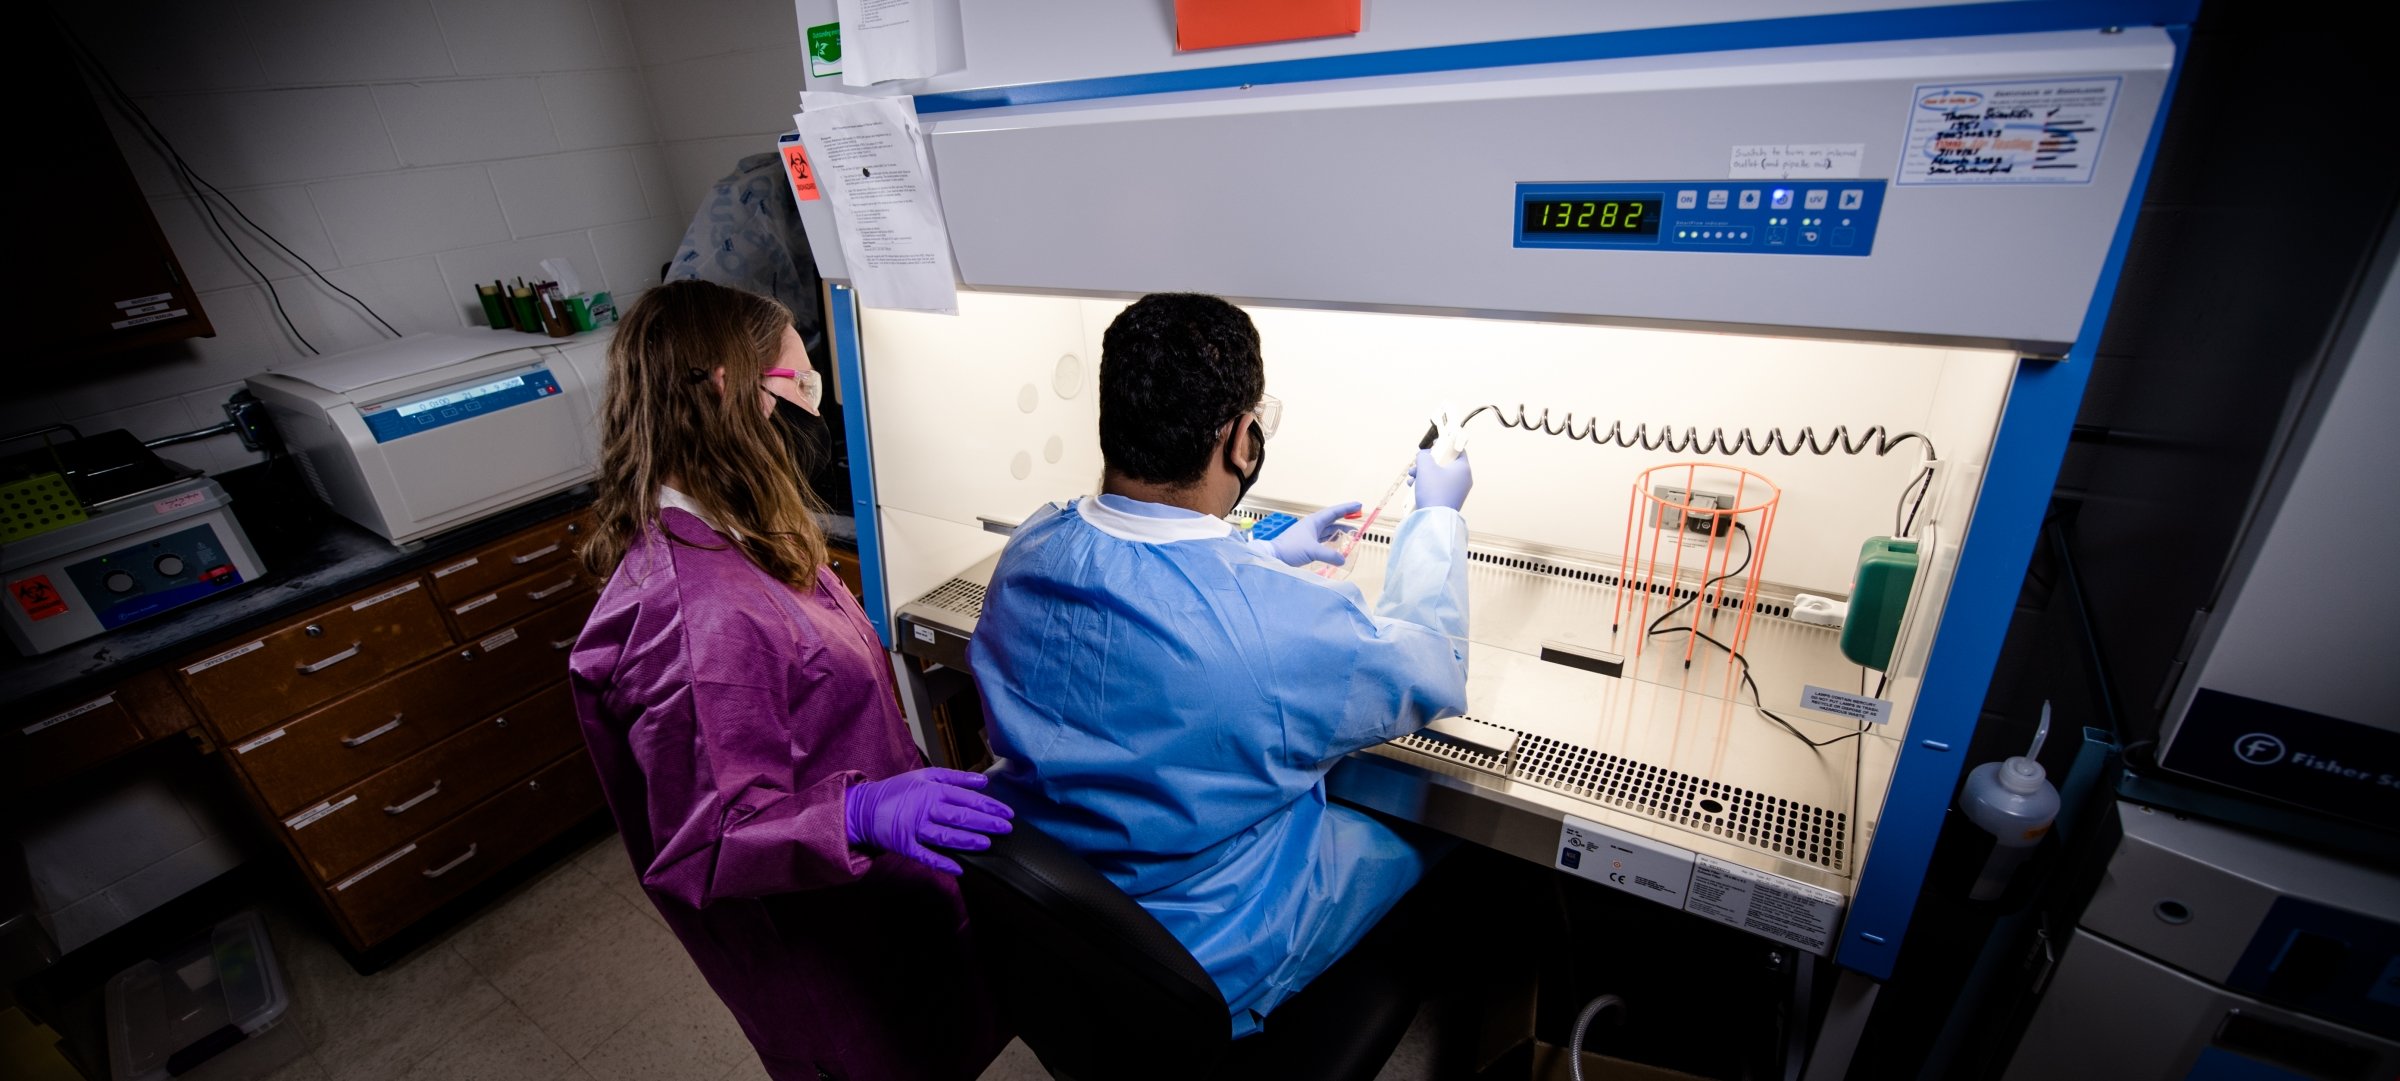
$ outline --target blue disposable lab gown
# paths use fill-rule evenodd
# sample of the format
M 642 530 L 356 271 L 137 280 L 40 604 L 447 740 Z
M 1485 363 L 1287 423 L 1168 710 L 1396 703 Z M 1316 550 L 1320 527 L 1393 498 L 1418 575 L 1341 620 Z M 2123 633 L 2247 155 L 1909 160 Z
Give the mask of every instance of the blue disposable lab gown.
M 1287 567 L 1255 549 L 1222 519 L 1105 496 L 1042 509 L 1017 530 L 997 566 L 970 651 L 999 765 L 993 792 L 1026 820 L 1065 842 L 1141 903 L 1205 968 L 1226 998 L 1237 1038 L 1345 953 L 1422 877 L 1426 857 L 1382 821 L 1327 801 L 1324 776 L 1344 754 L 1404 735 L 1465 708 L 1466 526 L 1449 508 L 1417 509 L 1399 527 L 1380 599 L 1371 611 L 1356 588 Z

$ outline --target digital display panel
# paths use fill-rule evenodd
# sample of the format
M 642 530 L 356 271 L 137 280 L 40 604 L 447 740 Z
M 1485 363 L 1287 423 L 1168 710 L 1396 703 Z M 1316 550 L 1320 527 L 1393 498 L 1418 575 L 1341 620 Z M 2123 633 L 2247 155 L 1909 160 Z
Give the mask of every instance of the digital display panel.
M 1645 196 L 1569 199 L 1528 198 L 1521 201 L 1523 232 L 1527 234 L 1656 237 L 1660 227 L 1662 196 Z

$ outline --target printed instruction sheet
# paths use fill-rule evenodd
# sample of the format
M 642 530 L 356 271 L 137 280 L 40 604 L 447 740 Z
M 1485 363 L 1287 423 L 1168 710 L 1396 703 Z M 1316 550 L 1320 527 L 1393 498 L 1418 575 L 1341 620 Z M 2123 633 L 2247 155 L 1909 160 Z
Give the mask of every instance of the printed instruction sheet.
M 794 116 L 819 190 L 831 207 L 852 283 L 865 306 L 957 314 L 955 265 L 942 210 L 911 98 L 867 97 L 830 92 L 803 92 L 803 112 Z

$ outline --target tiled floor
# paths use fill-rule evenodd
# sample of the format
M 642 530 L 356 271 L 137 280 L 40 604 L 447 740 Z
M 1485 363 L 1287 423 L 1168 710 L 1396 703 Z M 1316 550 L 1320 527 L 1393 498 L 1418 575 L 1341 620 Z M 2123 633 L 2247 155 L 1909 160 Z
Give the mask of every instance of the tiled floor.
M 295 1001 L 276 1056 L 304 1046 L 297 1059 L 266 1076 L 277 1081 L 758 1081 L 766 1076 L 740 1030 L 646 900 L 614 835 L 541 874 L 450 933 L 373 976 L 359 976 L 315 925 L 268 912 L 269 926 Z M 983 1075 L 984 1081 L 1033 1081 L 1049 1077 L 1023 1043 L 1013 1043 Z M 1428 1077 L 1422 1032 L 1413 1029 L 1381 1076 L 1386 1081 Z M 270 1050 L 263 1046 L 210 1063 L 186 1081 L 259 1076 L 242 1063 Z

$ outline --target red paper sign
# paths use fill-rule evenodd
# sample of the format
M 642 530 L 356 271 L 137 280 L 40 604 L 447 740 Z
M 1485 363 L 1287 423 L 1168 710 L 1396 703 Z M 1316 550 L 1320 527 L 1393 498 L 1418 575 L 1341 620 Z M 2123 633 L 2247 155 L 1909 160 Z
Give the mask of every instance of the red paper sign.
M 817 201 L 820 197 L 819 189 L 807 159 L 804 146 L 798 141 L 782 144 L 790 179 L 796 198 L 801 201 Z
M 1176 42 L 1178 50 L 1192 50 L 1359 33 L 1362 25 L 1362 0 L 1176 0 Z
M 9 584 L 9 590 L 11 595 L 24 610 L 30 620 L 38 621 L 69 611 L 68 606 L 46 575 L 37 575 Z

